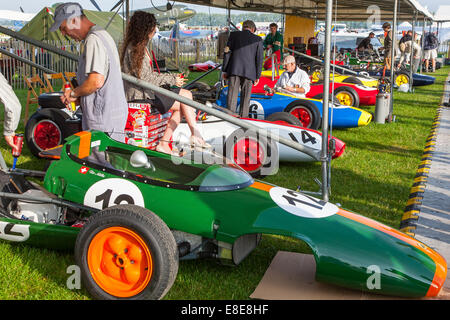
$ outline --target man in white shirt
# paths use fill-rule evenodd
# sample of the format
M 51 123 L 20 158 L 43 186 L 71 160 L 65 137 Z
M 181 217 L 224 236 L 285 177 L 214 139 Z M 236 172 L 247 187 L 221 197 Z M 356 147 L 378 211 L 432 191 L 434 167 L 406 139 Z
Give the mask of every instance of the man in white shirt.
M 282 74 L 275 85 L 275 90 L 293 95 L 294 95 L 303 99 L 310 89 L 310 79 L 307 73 L 296 66 L 295 56 L 289 55 L 284 58 L 283 63 L 283 67 L 285 71 Z M 275 91 L 271 89 L 272 92 Z

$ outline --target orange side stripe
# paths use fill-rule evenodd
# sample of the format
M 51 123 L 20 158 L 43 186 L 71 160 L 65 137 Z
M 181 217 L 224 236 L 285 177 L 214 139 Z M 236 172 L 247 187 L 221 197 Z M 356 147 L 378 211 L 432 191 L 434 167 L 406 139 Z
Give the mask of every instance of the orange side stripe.
M 250 186 L 250 187 L 264 191 L 265 191 L 269 192 L 273 187 L 274 186 L 263 183 L 259 182 L 253 182 L 255 183 Z
M 397 230 L 384 225 L 374 220 L 340 209 L 337 214 L 338 214 L 349 219 L 363 224 L 373 228 L 390 235 L 407 243 L 423 252 L 433 260 L 436 266 L 436 269 L 434 277 L 426 296 L 428 297 L 437 296 L 445 281 L 447 272 L 447 264 L 444 258 L 438 253 L 422 243 L 415 239 Z
M 79 149 L 78 153 L 78 157 L 81 159 L 86 157 L 89 156 L 90 152 L 91 132 L 86 131 L 82 131 L 75 134 L 76 135 L 80 137 Z

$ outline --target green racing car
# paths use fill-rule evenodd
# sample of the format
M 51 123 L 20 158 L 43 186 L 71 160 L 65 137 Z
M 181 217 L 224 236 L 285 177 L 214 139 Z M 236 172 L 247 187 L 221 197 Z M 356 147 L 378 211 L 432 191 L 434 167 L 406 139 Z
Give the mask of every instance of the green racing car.
M 0 239 L 48 248 L 74 250 L 76 262 L 80 269 L 84 286 L 95 299 L 160 299 L 169 291 L 177 276 L 179 261 L 203 257 L 215 258 L 236 265 L 245 259 L 260 242 L 262 233 L 292 237 L 303 241 L 312 249 L 316 262 L 316 280 L 361 291 L 405 297 L 437 296 L 446 278 L 447 266 L 445 260 L 429 247 L 401 232 L 375 221 L 345 210 L 335 205 L 302 193 L 255 180 L 237 165 L 220 155 L 210 153 L 208 164 L 196 160 L 208 151 L 191 149 L 182 158 L 114 141 L 104 133 L 96 131 L 83 131 L 69 137 L 63 146 L 44 152 L 46 157 L 54 159 L 43 177 L 43 187 L 28 180 L 26 171 L 16 170 L 1 170 Z M 380 287 L 373 288 L 367 285 L 375 265 L 380 273 Z

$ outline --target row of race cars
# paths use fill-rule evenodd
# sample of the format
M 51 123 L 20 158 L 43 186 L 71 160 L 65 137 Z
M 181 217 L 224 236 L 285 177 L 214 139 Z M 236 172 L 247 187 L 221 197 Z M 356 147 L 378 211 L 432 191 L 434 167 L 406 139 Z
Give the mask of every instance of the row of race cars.
M 256 248 L 263 234 L 281 235 L 304 241 L 311 249 L 316 261 L 316 279 L 343 287 L 375 293 L 406 297 L 436 296 L 444 284 L 447 268 L 445 260 L 428 246 L 392 228 L 303 193 L 269 184 L 254 178 L 274 169 L 273 161 L 314 161 L 312 157 L 273 141 L 266 141 L 256 133 L 252 135 L 233 124 L 203 113 L 198 113 L 199 128 L 206 141 L 213 145 L 213 149 L 199 149 L 188 145 L 189 129 L 182 122 L 172 136 L 173 144 L 183 148 L 185 155 L 178 157 L 153 151 L 166 126 L 170 115 L 156 114 L 148 104 L 130 104 L 125 143 L 114 141 L 100 131 L 80 131 L 80 109 L 75 115 L 68 112 L 59 100 L 60 92 L 40 96 L 40 108 L 27 123 L 26 140 L 30 150 L 37 155 L 52 160 L 46 172 L 33 172 L 17 169 L 0 171 L 0 239 L 55 249 L 74 250 L 76 262 L 80 269 L 84 286 L 93 297 L 103 299 L 160 299 L 168 292 L 176 278 L 180 260 L 204 257 L 215 258 L 232 265 L 238 265 Z M 323 137 L 318 130 L 323 103 L 318 99 L 299 99 L 281 91 L 267 96 L 263 87 L 272 80 L 268 78 L 252 94 L 251 115 L 243 120 L 319 151 Z M 369 124 L 372 114 L 360 109 L 333 103 L 334 114 L 330 122 L 336 127 L 355 127 Z M 198 85 L 193 91 L 196 98 L 226 112 L 222 107 L 227 88 Z M 335 158 L 344 153 L 345 143 L 330 136 L 331 155 Z M 382 286 L 373 289 L 366 284 L 373 271 L 373 266 L 377 266 Z M 42 179 L 43 187 L 31 181 L 28 176 Z

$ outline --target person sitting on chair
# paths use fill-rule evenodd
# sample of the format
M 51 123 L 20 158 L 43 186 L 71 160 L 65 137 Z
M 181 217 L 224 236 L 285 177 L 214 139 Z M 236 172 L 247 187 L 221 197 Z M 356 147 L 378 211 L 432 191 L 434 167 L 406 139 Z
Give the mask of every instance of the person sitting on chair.
M 170 88 L 171 91 L 187 98 L 192 99 L 192 94 L 190 91 L 180 88 L 184 84 L 186 80 L 181 74 L 161 74 L 154 71 L 153 64 L 147 45 L 156 33 L 156 27 L 157 23 L 154 15 L 143 11 L 136 11 L 131 18 L 128 24 L 121 55 L 121 61 L 122 71 L 135 77 L 158 86 L 175 86 L 178 88 Z M 198 147 L 210 147 L 202 138 L 196 126 L 196 118 L 194 109 L 187 105 L 154 91 L 142 88 L 124 80 L 125 93 L 128 102 L 138 101 L 142 102 L 146 101 L 158 110 L 162 115 L 171 110 L 172 114 L 167 127 L 159 143 L 156 148 L 157 151 L 177 155 L 178 153 L 171 150 L 169 144 L 173 133 L 180 122 L 183 115 L 191 131 L 191 145 Z
M 283 65 L 285 71 L 280 77 L 275 85 L 275 88 L 279 88 L 292 95 L 302 98 L 309 92 L 310 88 L 310 79 L 307 73 L 299 68 L 296 64 L 294 56 L 289 55 L 284 58 Z M 275 89 L 270 89 L 270 92 L 274 93 Z

